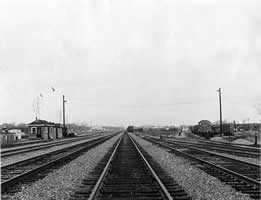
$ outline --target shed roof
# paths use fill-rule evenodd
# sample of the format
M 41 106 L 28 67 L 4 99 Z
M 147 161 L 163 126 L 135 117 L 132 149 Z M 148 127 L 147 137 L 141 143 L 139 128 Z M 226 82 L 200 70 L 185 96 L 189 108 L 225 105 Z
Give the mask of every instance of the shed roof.
M 36 119 L 36 120 L 28 124 L 28 126 L 39 125 L 51 125 L 55 126 L 56 124 L 52 122 L 49 122 L 45 120 Z

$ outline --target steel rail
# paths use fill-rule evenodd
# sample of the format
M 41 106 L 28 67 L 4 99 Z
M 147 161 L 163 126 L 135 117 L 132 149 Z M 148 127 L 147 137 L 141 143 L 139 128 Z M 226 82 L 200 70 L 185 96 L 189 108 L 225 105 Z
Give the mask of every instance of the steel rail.
M 81 138 L 87 138 L 87 137 L 91 138 L 98 134 L 91 133 L 93 134 L 84 135 L 86 134 L 77 135 L 76 137 L 72 138 L 66 138 L 48 139 L 44 140 L 40 139 L 35 140 L 19 141 L 12 143 L 6 144 L 2 144 L 1 147 L 2 152 L 6 150 L 7 152 L 9 148 L 10 149 L 13 149 L 22 148 L 29 145 L 35 146 L 39 145 L 44 144 L 55 142 L 63 141 Z
M 56 159 L 49 162 L 43 164 L 37 167 L 23 173 L 15 176 L 5 181 L 1 182 L 1 192 L 5 192 L 11 185 L 13 185 L 18 182 L 22 179 L 29 176 L 30 175 L 39 171 L 40 170 L 47 168 L 52 165 L 61 161 L 62 160 L 67 158 L 67 157 L 75 155 L 82 151 L 86 149 L 91 148 L 96 145 L 114 136 L 115 135 L 111 135 L 109 136 L 101 137 L 97 139 L 92 140 L 85 143 L 85 144 L 88 143 L 88 146 L 85 146 L 68 153 L 67 153 Z M 75 145 L 73 146 L 67 147 L 66 150 L 70 149 L 71 148 L 77 147 L 77 145 Z M 37 157 L 41 157 L 51 154 L 49 153 L 47 154 L 45 154 Z M 61 149 L 63 150 L 58 150 L 58 153 L 65 150 L 66 149 Z M 9 167 L 18 163 L 13 163 L 15 164 L 8 165 L 8 167 Z M 36 158 L 31 158 L 27 160 L 26 161 L 34 159 Z M 78 144 L 78 146 L 84 144 L 82 143 L 80 144 Z M 25 161 L 21 161 L 21 162 L 25 162 Z M 57 152 L 56 150 L 55 153 Z
M 226 152 L 241 153 L 246 154 L 251 156 L 260 157 L 260 153 L 254 152 L 255 151 L 249 152 L 245 152 L 243 151 L 248 151 L 248 149 L 240 148 L 238 147 L 234 148 L 236 147 L 224 146 L 227 144 L 220 145 L 222 144 L 210 146 L 208 146 L 213 144 L 209 143 L 203 143 L 205 144 L 193 142 L 181 141 L 174 140 L 168 139 L 164 139 L 167 141 L 173 143 L 181 143 L 189 145 L 196 146 L 204 145 L 203 149 L 204 148 L 210 148 L 214 150 L 217 149 L 215 150 L 228 151 Z M 221 148 L 224 147 L 226 148 Z
M 102 173 L 97 182 L 88 199 L 88 200 L 92 200 L 96 199 L 102 186 L 104 180 L 106 176 L 107 175 L 113 159 L 116 154 L 117 151 L 120 143 L 122 139 L 123 135 L 122 135 L 113 151 L 113 152 L 108 161 Z M 139 149 L 135 142 L 129 134 L 128 135 L 128 136 L 131 140 L 135 148 L 139 154 L 149 170 L 149 171 L 152 175 L 161 189 L 162 192 L 165 197 L 169 200 L 173 200 L 173 199 L 169 193 L 166 188 L 148 162 L 142 153 Z
M 196 157 L 181 151 L 160 142 L 156 141 L 152 139 L 149 139 L 149 141 L 151 141 L 155 143 L 165 147 L 181 155 L 198 161 L 202 163 L 204 163 L 208 165 L 218 169 L 222 171 L 224 171 L 238 177 L 243 180 L 244 180 L 249 183 L 258 186 L 259 188 L 261 184 L 260 182 L 248 177 L 238 173 L 225 168 L 220 166 L 218 166 L 214 164 L 209 162 Z M 229 158 L 227 159 L 232 159 L 230 158 Z M 246 163 L 244 164 L 249 164 L 247 163 Z
M 54 153 L 59 153 L 70 149 L 74 147 L 81 146 L 79 145 L 85 144 L 90 142 L 94 142 L 95 140 L 99 140 L 101 138 L 106 137 L 110 137 L 110 135 L 108 136 L 102 136 L 95 138 L 89 139 L 91 140 L 83 141 L 82 143 L 74 144 L 70 146 L 60 149 L 46 153 L 39 155 L 34 156 L 27 159 L 26 159 L 16 162 L 6 165 L 2 166 L 1 169 L 6 169 L 4 168 L 10 167 L 15 165 L 24 163 L 25 162 L 29 162 L 33 160 L 38 159 L 47 155 L 50 155 Z
M 39 145 L 39 146 L 26 147 L 19 149 L 13 149 L 9 151 L 7 151 L 1 152 L 1 158 L 9 156 L 11 156 L 19 154 L 28 152 L 38 150 L 44 149 L 50 147 L 66 144 L 69 144 L 70 143 L 79 141 L 81 139 L 77 140 L 69 141 L 64 141 L 60 142 L 62 141 L 55 143 Z
M 79 137 L 71 139 L 69 139 L 61 141 L 57 141 L 49 143 L 49 142 L 47 143 L 30 146 L 21 147 L 21 148 L 3 149 L 1 151 L 1 158 L 18 154 L 23 153 L 29 152 L 32 151 L 39 150 L 54 146 L 60 145 L 67 144 L 75 142 L 82 141 L 80 140 L 93 139 L 97 137 L 90 137 L 86 136 L 87 137 Z M 104 135 L 99 135 L 101 136 L 96 136 L 99 137 L 106 136 Z M 109 133 L 108 135 L 110 135 Z
M 261 165 L 256 164 L 247 162 L 233 158 L 210 151 L 204 150 L 184 144 L 177 144 L 179 145 L 192 149 L 205 153 L 211 154 L 216 156 L 221 157 L 225 159 L 233 160 L 234 162 L 238 162 L 238 163 L 257 168 L 261 168 Z M 156 140 L 162 142 L 164 142 L 172 144 L 176 144 L 176 143 L 169 142 L 168 140 L 163 140 L 163 141 L 157 138 L 151 138 L 151 140 Z
M 252 151 L 250 152 L 255 153 L 260 152 L 261 148 L 249 146 L 240 144 L 224 142 L 212 141 L 206 141 L 201 139 L 197 139 L 197 141 L 193 140 L 185 141 L 181 139 L 175 138 L 164 138 L 167 140 L 175 142 L 188 143 L 195 144 L 195 145 L 204 143 L 204 145 L 209 144 L 210 144 L 217 147 L 224 147 L 230 149 L 234 149 L 241 150 Z M 142 135 L 147 136 L 153 138 L 158 139 L 158 137 L 147 134 L 144 134 Z
M 111 161 L 112 161 L 115 155 L 121 141 L 123 137 L 123 133 L 121 137 L 118 141 L 117 144 L 114 149 L 113 152 L 110 157 L 98 180 L 89 197 L 88 200 L 94 200 L 97 196 L 99 191 L 106 176 L 109 170 L 110 164 L 111 166 Z
M 139 154 L 142 158 L 148 168 L 150 172 L 153 176 L 163 192 L 163 193 L 167 199 L 171 200 L 173 199 L 172 197 L 160 179 L 149 163 L 145 157 L 144 156 L 142 152 L 141 152 L 133 138 L 128 134 L 129 137 L 134 145 L 136 149 L 139 153 Z
M 192 149 L 196 150 L 200 152 L 206 153 L 217 156 L 221 157 L 225 159 L 234 160 L 232 161 L 236 162 L 249 166 L 257 168 L 260 168 L 261 166 L 261 165 L 256 164 L 247 162 L 233 158 L 223 155 L 222 155 L 218 153 L 214 153 L 213 151 L 203 150 L 196 147 L 193 147 L 189 145 L 184 145 L 184 146 L 189 148 Z
M 215 144 L 217 145 L 228 144 L 236 148 L 243 148 L 251 150 L 260 150 L 260 147 L 257 147 L 245 144 L 233 143 L 226 142 L 216 141 L 207 141 L 200 139 L 199 140 L 200 142 L 207 143 Z

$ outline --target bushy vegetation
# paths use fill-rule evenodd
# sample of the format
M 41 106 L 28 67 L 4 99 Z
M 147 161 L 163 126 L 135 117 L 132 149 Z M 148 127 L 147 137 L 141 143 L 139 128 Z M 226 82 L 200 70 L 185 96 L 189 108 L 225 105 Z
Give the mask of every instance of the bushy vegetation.
M 90 128 L 87 124 L 83 124 L 69 123 L 71 124 L 66 124 L 67 128 L 68 128 L 68 132 L 80 134 L 86 134 L 90 129 Z

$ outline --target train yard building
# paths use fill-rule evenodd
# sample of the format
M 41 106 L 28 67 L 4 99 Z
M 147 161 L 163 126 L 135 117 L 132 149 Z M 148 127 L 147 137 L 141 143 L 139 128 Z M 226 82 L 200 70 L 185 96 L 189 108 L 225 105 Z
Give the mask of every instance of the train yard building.
M 1 145 L 4 145 L 12 143 L 17 142 L 17 141 L 23 139 L 21 138 L 27 134 L 23 132 L 22 131 L 21 129 L 11 128 L 5 128 L 1 130 L 0 135 L 1 141 Z
M 36 120 L 28 124 L 27 125 L 29 129 L 30 138 L 36 138 L 47 139 L 51 139 L 62 138 L 63 137 L 62 130 L 63 130 L 61 125 L 53 122 L 49 122 L 45 120 L 36 119 Z

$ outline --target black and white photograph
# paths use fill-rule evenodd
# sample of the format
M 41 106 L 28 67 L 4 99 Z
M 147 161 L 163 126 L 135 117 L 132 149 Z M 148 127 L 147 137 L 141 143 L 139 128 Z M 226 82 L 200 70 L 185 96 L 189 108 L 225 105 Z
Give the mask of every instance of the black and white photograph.
M 256 0 L 0 0 L 0 110 L 1 200 L 253 200 L 261 200 L 260 180 L 261 174 L 260 140 L 261 130 L 261 0 Z

